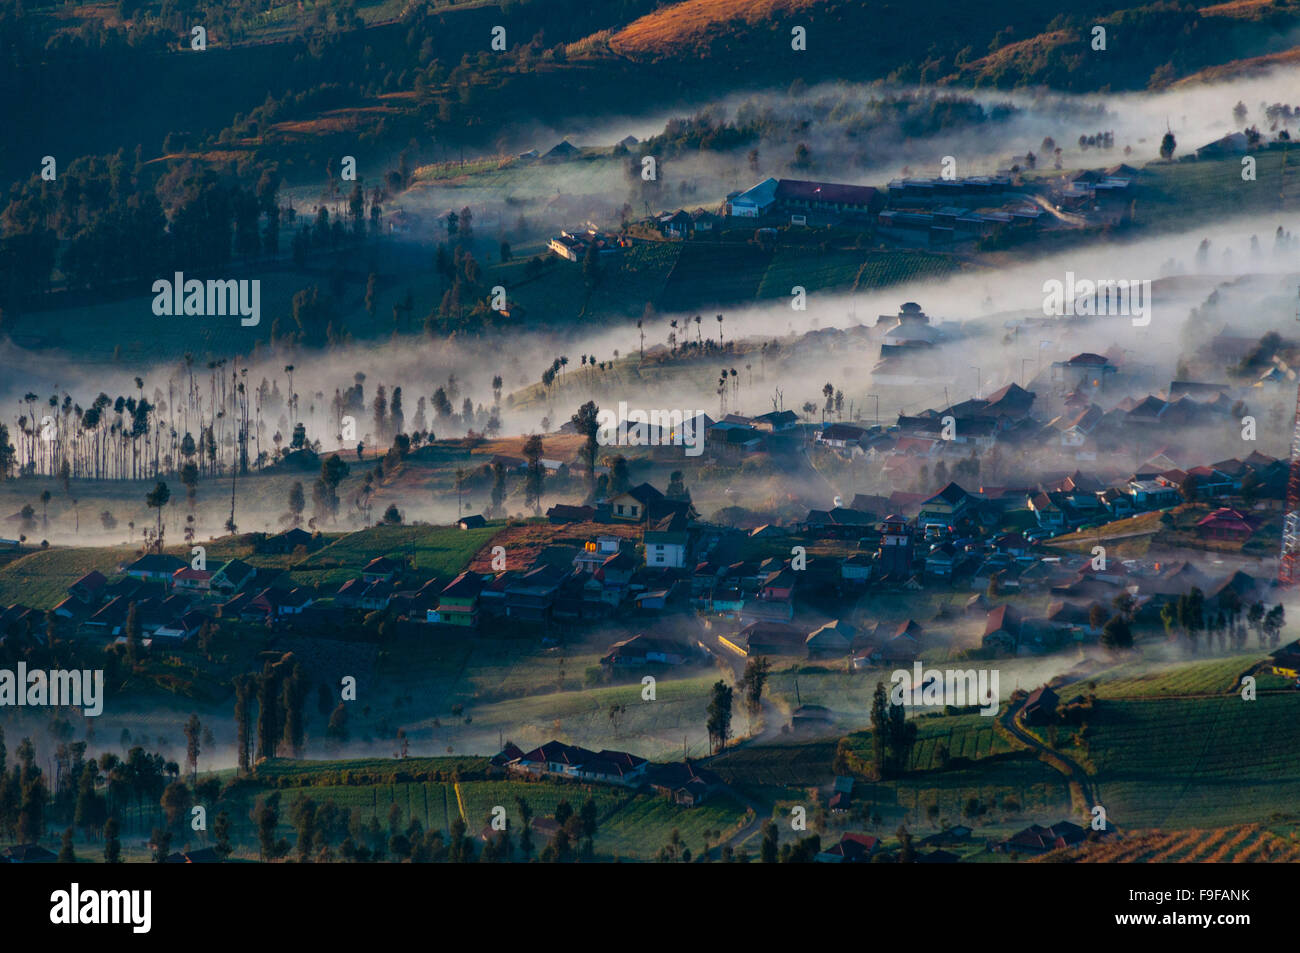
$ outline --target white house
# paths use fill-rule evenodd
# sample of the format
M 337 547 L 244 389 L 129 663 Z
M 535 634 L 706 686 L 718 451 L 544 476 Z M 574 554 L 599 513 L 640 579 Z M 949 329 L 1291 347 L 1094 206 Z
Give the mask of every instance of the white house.
M 745 191 L 728 198 L 726 209 L 728 215 L 735 217 L 757 218 L 767 213 L 775 205 L 778 180 L 770 177 Z

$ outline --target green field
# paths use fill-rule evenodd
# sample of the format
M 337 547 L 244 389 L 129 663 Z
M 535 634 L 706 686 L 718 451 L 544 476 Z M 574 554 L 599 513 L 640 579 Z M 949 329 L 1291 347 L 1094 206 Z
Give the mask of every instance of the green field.
M 1231 657 L 1196 663 L 1164 664 L 1134 663 L 1109 670 L 1097 678 L 1097 698 L 1154 698 L 1186 695 L 1225 694 L 1241 691 L 1240 676 L 1252 669 L 1265 656 L 1250 653 Z M 1280 687 L 1285 680 L 1269 675 L 1258 675 L 1258 688 Z
M 110 576 L 117 572 L 118 563 L 135 559 L 135 551 L 128 547 L 110 548 L 82 548 L 70 549 L 58 548 L 30 553 L 0 568 L 0 606 L 20 603 L 39 609 L 50 609 L 68 596 L 67 587 L 87 573 L 96 570 Z
M 1186 226 L 1212 218 L 1223 218 L 1251 213 L 1274 213 L 1284 210 L 1294 210 L 1300 203 L 1300 160 L 1289 154 L 1290 150 L 1256 151 L 1256 180 L 1243 182 L 1241 158 L 1231 158 L 1148 165 L 1139 181 L 1141 192 L 1136 208 L 1138 223 L 1166 228 Z M 1272 234 L 1278 223 L 1265 217 L 1260 223 L 1260 242 L 1266 251 L 1271 250 Z
M 461 530 L 455 527 L 405 526 L 378 525 L 351 534 L 312 554 L 294 567 L 292 574 L 297 581 L 310 585 L 336 586 L 352 577 L 371 560 L 380 556 L 411 557 L 418 572 L 448 581 L 465 567 L 476 552 L 494 536 L 500 527 L 490 526 L 479 529 Z
M 586 785 L 533 781 L 494 780 L 463 782 L 459 784 L 459 803 L 454 789 L 449 785 L 448 805 L 449 817 L 462 807 L 469 830 L 476 834 L 486 825 L 495 806 L 504 807 L 515 828 L 519 825 L 517 798 L 521 797 L 527 802 L 534 816 L 553 817 L 558 804 L 566 800 L 577 812 L 589 797 L 597 804 L 599 820 L 603 821 L 631 797 L 630 793 L 614 786 L 592 784 Z
M 669 841 L 675 828 L 686 845 L 697 857 L 705 846 L 704 831 L 721 831 L 724 840 L 747 821 L 745 807 L 723 792 L 713 796 L 697 807 L 687 808 L 673 804 L 665 798 L 648 795 L 637 796 L 607 818 L 601 818 L 594 845 L 599 856 L 652 860 Z M 709 842 L 716 847 L 718 840 L 714 839 Z
M 837 744 L 831 740 L 798 744 L 755 744 L 729 750 L 711 761 L 709 767 L 730 783 L 746 787 L 793 787 L 828 784 L 833 778 L 832 764 Z
M 1294 812 L 1300 800 L 1300 694 L 1266 695 L 1251 703 L 1231 694 L 1221 699 L 1141 701 L 1103 701 L 1091 716 L 1089 739 L 1098 798 L 1118 826 L 1172 829 L 1247 823 Z

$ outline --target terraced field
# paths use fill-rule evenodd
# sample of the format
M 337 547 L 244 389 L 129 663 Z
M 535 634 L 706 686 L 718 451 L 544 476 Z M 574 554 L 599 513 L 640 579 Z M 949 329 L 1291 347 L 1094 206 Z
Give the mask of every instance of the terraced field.
M 500 526 L 490 526 L 479 529 L 460 530 L 455 527 L 401 526 L 380 525 L 352 533 L 314 553 L 294 567 L 294 579 L 309 585 L 337 585 L 354 576 L 371 560 L 379 556 L 412 557 L 418 572 L 448 580 L 460 572 L 478 550 L 499 530 Z
M 1122 837 L 1088 845 L 1076 851 L 1066 851 L 1035 858 L 1030 862 L 1125 863 L 1199 863 L 1300 862 L 1300 843 L 1294 830 L 1283 836 L 1256 824 L 1184 832 L 1136 831 Z
M 960 269 L 960 265 L 949 256 L 908 251 L 874 253 L 869 256 L 859 270 L 853 282 L 853 290 L 866 290 L 911 281 L 945 278 Z
M 132 547 L 106 547 L 102 548 L 61 548 L 32 552 L 0 568 L 0 606 L 20 603 L 39 609 L 49 609 L 67 597 L 67 587 L 83 575 L 93 570 L 97 570 L 109 576 L 115 573 L 119 563 L 136 558 Z
M 1193 664 L 1169 664 L 1127 675 L 1125 666 L 1114 671 L 1114 676 L 1099 679 L 1096 694 L 1098 698 L 1158 698 L 1164 696 L 1227 694 L 1240 690 L 1240 675 L 1250 671 L 1265 655 L 1244 654 L 1236 656 Z
M 1099 801 L 1118 826 L 1174 829 L 1254 822 L 1271 816 L 1292 814 L 1300 800 L 1300 694 L 1277 694 L 1248 702 L 1233 694 L 1217 699 L 1143 701 L 1102 701 L 1090 718 L 1090 759 L 1097 769 L 1093 780 Z

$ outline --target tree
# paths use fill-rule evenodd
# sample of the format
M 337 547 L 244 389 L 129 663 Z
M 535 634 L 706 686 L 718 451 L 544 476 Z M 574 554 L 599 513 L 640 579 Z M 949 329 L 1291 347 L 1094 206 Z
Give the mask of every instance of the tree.
M 125 630 L 127 657 L 132 664 L 137 664 L 144 658 L 144 648 L 142 640 L 142 629 L 138 616 L 136 602 L 131 602 L 128 607 L 127 617 L 125 623 Z
M 214 850 L 224 862 L 234 850 L 230 842 L 231 824 L 231 818 L 226 810 L 219 812 L 214 820 L 213 830 L 215 841 Z
M 279 822 L 279 793 L 275 792 L 265 798 L 258 798 L 253 813 L 253 818 L 258 834 L 260 856 L 262 860 L 274 860 L 286 853 L 288 846 L 284 839 L 277 842 L 275 837 Z
M 1270 647 L 1276 647 L 1280 639 L 1280 633 L 1285 624 L 1285 615 L 1283 606 L 1278 604 L 1268 611 L 1262 622 L 1263 628 L 1268 635 Z
M 192 713 L 184 727 L 187 744 L 187 753 L 186 757 L 194 783 L 197 783 L 197 765 L 200 752 L 201 730 L 201 724 L 196 713 Z
M 291 486 L 288 497 L 288 506 L 287 521 L 294 527 L 301 526 L 305 504 L 305 496 L 302 481 L 295 481 Z
M 250 754 L 252 731 L 251 713 L 253 681 L 253 676 L 246 674 L 237 674 L 232 681 L 235 694 L 235 714 L 237 729 L 238 770 L 241 775 L 248 773 L 250 766 Z
M 770 661 L 765 657 L 751 658 L 747 664 L 740 682 L 743 697 L 747 711 L 751 719 L 757 717 L 762 707 L 762 695 L 770 669 Z
M 543 444 L 540 436 L 535 434 L 528 438 L 523 447 L 523 452 L 528 462 L 525 480 L 525 505 L 533 506 L 535 513 L 540 514 L 545 477 L 545 471 L 540 461 L 543 450 Z
M 882 780 L 885 776 L 886 748 L 885 726 L 888 718 L 889 702 L 885 687 L 883 682 L 877 682 L 873 695 L 870 718 L 875 777 Z
M 105 845 L 104 852 L 105 862 L 109 864 L 121 863 L 120 822 L 116 816 L 110 816 L 104 826 L 104 835 Z
M 1159 150 L 1159 153 L 1162 159 L 1168 160 L 1172 158 L 1177 146 L 1176 140 L 1171 131 L 1167 131 L 1162 138 Z
M 896 832 L 900 846 L 898 857 L 898 863 L 910 863 L 914 862 L 916 858 L 911 835 L 905 826 L 900 826 Z
M 151 844 L 153 848 L 152 863 L 162 864 L 166 862 L 169 855 L 172 838 L 171 832 L 155 827 L 151 837 Z
M 162 553 L 163 539 L 161 525 L 162 509 L 170 499 L 170 491 L 165 482 L 158 480 L 154 488 L 146 495 L 146 506 L 157 510 L 156 544 L 158 552 Z
M 1188 638 L 1193 654 L 1197 651 L 1199 633 L 1204 628 L 1205 620 L 1203 592 L 1197 587 L 1192 587 L 1189 593 L 1179 598 L 1177 606 L 1177 615 L 1178 623 Z
M 305 737 L 305 730 L 303 712 L 307 691 L 300 663 L 295 663 L 288 677 L 283 680 L 281 703 L 284 720 L 284 740 L 288 745 L 294 758 L 302 757 Z
M 505 468 L 503 462 L 497 461 L 492 464 L 493 482 L 491 493 L 491 501 L 492 513 L 496 515 L 501 513 L 506 495 Z
M 602 270 L 599 258 L 599 252 L 595 243 L 591 242 L 587 247 L 582 264 L 582 276 L 589 292 L 599 284 L 602 274 Z
M 595 461 L 598 449 L 599 417 L 599 410 L 594 401 L 586 401 L 571 418 L 576 433 L 585 438 L 581 450 L 585 468 L 585 480 L 587 488 L 587 502 L 595 499 Z
M 627 459 L 621 453 L 614 458 L 610 470 L 608 491 L 611 496 L 625 492 L 631 487 L 630 473 Z
M 1120 613 L 1108 619 L 1102 630 L 1101 642 L 1104 647 L 1113 651 L 1131 648 L 1133 641 L 1131 627 L 1126 617 Z
M 774 821 L 769 820 L 764 823 L 762 830 L 763 836 L 760 849 L 760 861 L 765 864 L 777 863 L 778 857 L 778 830 Z
M 710 699 L 707 709 L 707 728 L 709 737 L 711 752 L 716 753 L 724 749 L 731 734 L 731 725 L 733 694 L 733 689 L 720 679 L 713 685 Z
M 63 833 L 62 837 L 61 846 L 56 863 L 77 863 L 77 859 L 73 847 L 73 828 L 68 826 Z

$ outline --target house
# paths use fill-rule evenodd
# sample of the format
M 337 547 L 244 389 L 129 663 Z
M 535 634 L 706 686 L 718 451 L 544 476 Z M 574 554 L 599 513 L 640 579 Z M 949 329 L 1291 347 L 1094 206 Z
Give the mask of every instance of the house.
M 762 655 L 802 655 L 806 650 L 806 635 L 803 630 L 786 623 L 771 621 L 758 621 L 745 626 L 736 633 L 726 636 L 718 636 L 724 645 L 741 655 L 751 657 Z
M 87 634 L 115 637 L 123 632 L 130 605 L 134 604 L 125 596 L 117 596 L 106 603 L 81 625 L 81 630 Z
M 124 567 L 123 571 L 129 576 L 140 579 L 150 579 L 166 581 L 170 580 L 175 571 L 188 565 L 184 560 L 172 555 L 161 553 L 149 553 Z
M 801 180 L 780 179 L 773 195 L 782 212 L 790 213 L 794 222 L 802 224 L 798 219 L 802 218 L 806 223 L 806 212 L 830 213 L 837 218 L 846 215 L 865 215 L 878 213 L 885 205 L 885 197 L 877 189 L 870 187 Z
M 832 712 L 824 706 L 806 704 L 796 709 L 792 716 L 791 726 L 792 730 L 800 730 L 819 731 L 829 727 L 833 724 L 834 718 Z
M 955 846 L 969 842 L 973 832 L 972 828 L 962 825 L 955 825 L 937 833 L 925 837 L 920 840 L 920 845 L 928 847 Z
M 811 510 L 801 526 L 803 532 L 822 538 L 861 539 L 873 529 L 875 521 L 871 514 L 844 507 L 837 507 L 829 511 Z
M 209 589 L 214 592 L 222 594 L 231 594 L 240 591 L 251 582 L 256 574 L 256 568 L 238 559 L 232 559 L 224 564 L 215 571 L 209 581 Z
M 626 752 L 604 749 L 597 752 L 553 740 L 531 751 L 515 756 L 518 748 L 512 744 L 492 759 L 493 763 L 504 764 L 506 770 L 538 776 L 553 776 L 578 780 L 611 783 L 633 788 L 638 787 L 645 781 L 649 764 L 646 760 Z
M 609 499 L 610 514 L 616 519 L 627 521 L 637 522 L 645 520 L 651 503 L 665 499 L 664 495 L 648 483 L 643 483 Z
M 686 566 L 689 535 L 685 527 L 686 522 L 684 518 L 669 516 L 658 522 L 653 530 L 648 530 L 644 533 L 645 555 L 646 566 L 652 568 L 669 568 L 680 569 Z
M 551 524 L 558 525 L 576 522 L 585 522 L 593 520 L 596 514 L 595 508 L 588 506 L 577 506 L 565 504 L 556 504 L 547 510 L 546 516 Z
M 920 626 L 911 620 L 895 626 L 891 623 L 879 623 L 872 638 L 879 641 L 855 653 L 854 668 L 861 669 L 876 666 L 904 665 L 915 661 L 919 658 L 922 648 L 921 640 L 923 633 Z
M 1196 533 L 1200 538 L 1235 542 L 1245 542 L 1254 534 L 1254 528 L 1249 517 L 1232 507 L 1221 507 L 1196 522 Z
M 107 583 L 106 577 L 98 571 L 93 571 L 77 579 L 68 589 L 70 596 L 86 606 L 97 604 Z
M 721 216 L 702 208 L 697 208 L 690 213 L 692 231 L 696 233 L 706 232 L 711 233 L 716 231 L 721 227 L 723 220 Z
M 666 236 L 683 238 L 691 232 L 693 222 L 690 214 L 679 208 L 677 211 L 669 213 L 665 212 L 658 216 L 657 222 L 660 232 Z
M 569 571 L 557 566 L 543 565 L 507 582 L 505 589 L 505 616 L 519 621 L 535 623 L 548 623 L 555 597 L 563 581 L 570 575 Z
M 180 641 L 185 641 L 197 635 L 208 618 L 202 613 L 196 610 L 191 610 L 160 626 L 154 630 L 153 636 L 158 639 L 168 639 Z
M 875 561 L 869 553 L 856 553 L 842 560 L 840 566 L 840 576 L 843 582 L 851 585 L 864 586 L 870 580 Z
M 759 218 L 771 211 L 776 202 L 776 196 L 779 183 L 777 179 L 769 177 L 751 188 L 728 196 L 724 206 L 727 216 L 743 218 Z
M 368 611 L 382 611 L 388 608 L 396 591 L 396 584 L 391 581 L 381 579 L 367 584 L 362 580 L 364 587 L 357 598 L 356 605 L 360 609 Z
M 616 667 L 632 665 L 640 666 L 649 663 L 679 666 L 690 660 L 694 653 L 690 646 L 675 640 L 641 634 L 631 638 L 614 643 L 606 656 L 600 660 L 602 664 Z
M 945 526 L 953 530 L 957 523 L 966 513 L 971 502 L 971 495 L 955 482 L 950 482 L 943 489 L 923 502 L 918 517 L 918 526 L 925 527 L 931 525 Z
M 1008 603 L 996 607 L 987 614 L 985 627 L 982 637 L 982 645 L 999 653 L 1014 654 L 1020 645 L 1021 621 L 1018 612 Z
M 310 549 L 314 542 L 313 536 L 301 528 L 295 527 L 268 538 L 261 544 L 261 551 L 266 553 L 285 554 L 291 554 L 297 551 L 299 547 Z
M 211 580 L 214 575 L 213 571 L 197 569 L 188 566 L 176 570 L 172 577 L 172 588 L 183 592 L 200 593 L 209 591 Z
M 688 761 L 649 765 L 644 778 L 653 791 L 667 797 L 675 803 L 684 806 L 696 806 L 706 800 L 710 795 L 724 786 L 721 778 L 715 772 L 699 767 Z
M 396 559 L 387 556 L 374 558 L 362 569 L 362 578 L 366 583 L 385 582 L 392 582 L 400 571 L 404 568 L 403 563 Z
M 794 572 L 787 567 L 772 571 L 763 578 L 758 595 L 760 600 L 769 601 L 788 601 L 792 598 L 796 577 Z
M 1196 149 L 1195 154 L 1198 159 L 1211 159 L 1246 154 L 1250 148 L 1250 140 L 1244 132 L 1233 132 Z
M 573 558 L 573 565 L 578 569 L 587 573 L 592 573 L 599 569 L 610 556 L 620 552 L 622 547 L 622 541 L 620 537 L 609 535 L 600 535 L 594 540 L 588 540 L 583 547 Z
M 1049 605 L 1046 619 L 1049 624 L 1067 632 L 1075 641 L 1095 640 L 1101 635 L 1101 627 L 1092 625 L 1090 608 L 1076 603 L 1065 601 L 1052 601 Z
M 798 426 L 798 416 L 793 411 L 783 410 L 766 413 L 753 418 L 752 426 L 757 430 L 773 433 L 780 433 L 790 431 Z
M 1057 695 L 1050 687 L 1043 685 L 1031 692 L 1022 707 L 1020 717 L 1026 724 L 1035 725 L 1042 725 L 1050 723 L 1054 717 L 1059 700 Z
M 828 863 L 867 863 L 875 854 L 879 846 L 879 839 L 873 836 L 861 833 L 846 832 L 842 834 L 839 842 L 816 855 L 815 862 Z
M 572 158 L 580 153 L 580 149 L 572 144 L 566 137 L 541 156 L 541 161 L 563 161 Z
M 592 757 L 583 762 L 577 776 L 580 780 L 619 785 L 635 789 L 643 783 L 649 762 L 645 759 L 627 752 L 603 749 Z
M 1148 510 L 1178 505 L 1180 498 L 1178 489 L 1159 482 L 1154 479 L 1133 479 L 1127 482 L 1127 488 L 1136 508 Z
M 843 655 L 848 653 L 857 634 L 856 628 L 840 620 L 834 620 L 811 632 L 804 641 L 809 657 L 821 657 Z
M 841 423 L 830 423 L 817 433 L 815 442 L 819 444 L 837 449 L 843 449 L 853 446 L 860 446 L 862 439 L 867 436 L 867 431 L 863 428 Z
M 456 524 L 459 529 L 464 530 L 479 528 L 483 528 L 486 524 L 485 518 L 481 515 L 470 515 L 462 518 Z
M 616 589 L 624 589 L 629 585 L 638 568 L 637 560 L 628 550 L 620 549 L 619 551 L 605 558 L 597 571 L 598 581 L 604 583 L 607 588 Z
M 999 852 L 1040 854 L 1082 843 L 1087 838 L 1087 832 L 1080 826 L 1068 821 L 1062 821 L 1047 827 L 1034 824 L 993 847 Z
M 480 594 L 483 588 L 483 578 L 478 575 L 467 571 L 459 574 L 440 592 L 436 610 L 428 611 L 427 618 L 429 622 L 471 628 L 478 625 L 478 603 Z
M 1107 384 L 1107 379 L 1117 373 L 1117 368 L 1104 356 L 1089 352 L 1084 352 L 1075 355 L 1067 360 L 1053 363 L 1050 370 L 1050 381 L 1057 394 L 1061 395 L 1072 392 L 1103 389 Z

